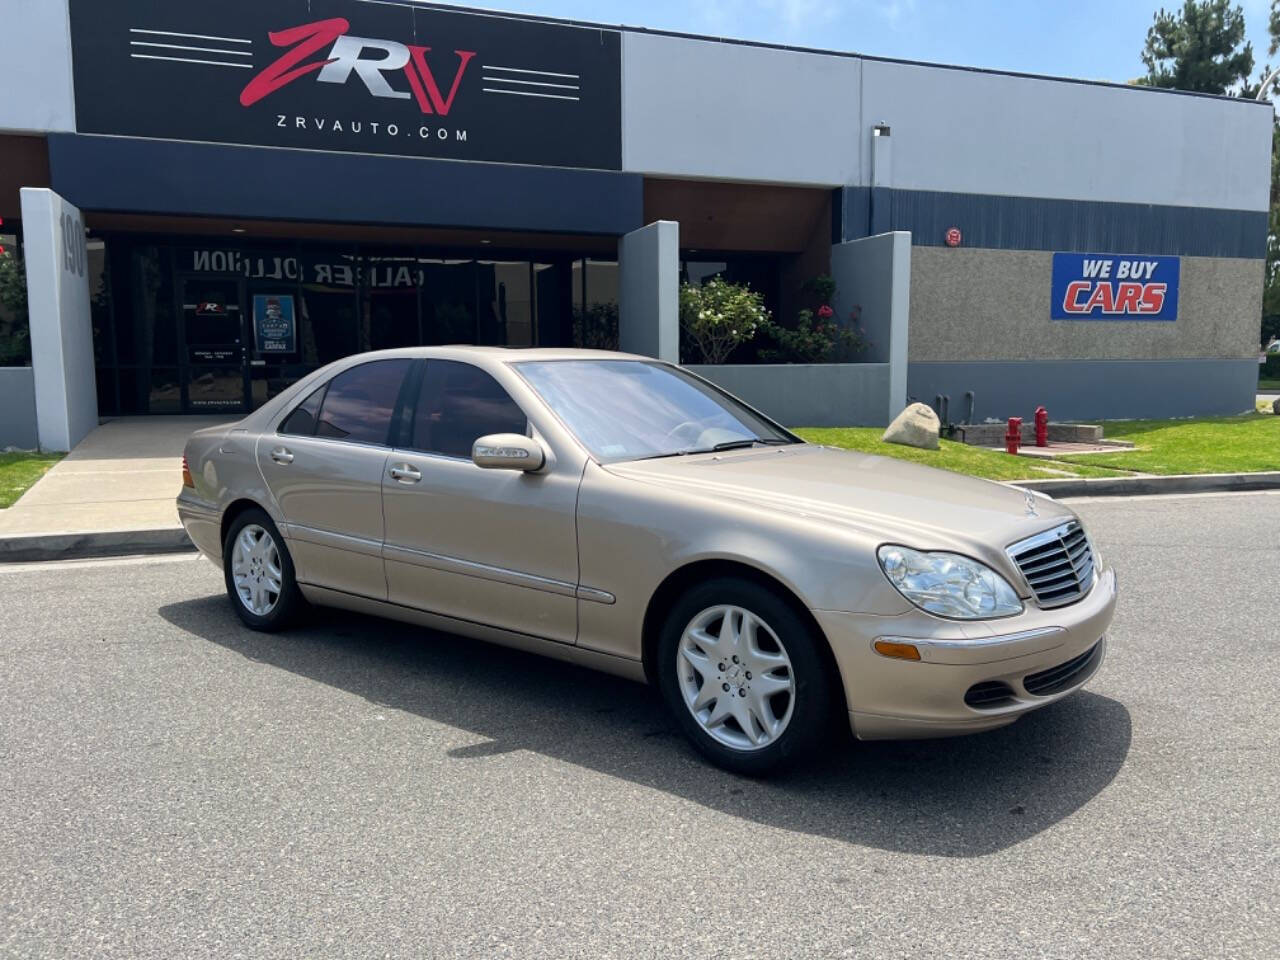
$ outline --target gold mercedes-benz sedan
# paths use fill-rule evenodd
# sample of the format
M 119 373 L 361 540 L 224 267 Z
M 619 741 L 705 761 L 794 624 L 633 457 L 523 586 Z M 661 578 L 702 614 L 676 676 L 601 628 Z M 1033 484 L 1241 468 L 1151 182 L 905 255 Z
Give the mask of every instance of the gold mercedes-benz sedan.
M 712 761 L 740 773 L 761 774 L 823 745 L 835 719 L 845 717 L 859 739 L 931 737 L 990 730 L 1079 689 L 1099 668 L 1115 607 L 1116 585 L 1074 512 L 1044 496 L 897 460 L 810 445 L 710 383 L 676 366 L 642 357 L 603 351 L 442 347 L 354 355 L 313 373 L 237 423 L 199 431 L 187 443 L 178 512 L 194 544 L 223 569 L 230 601 L 245 624 L 256 630 L 281 629 L 308 603 L 367 612 L 529 650 L 657 685 L 689 740 Z

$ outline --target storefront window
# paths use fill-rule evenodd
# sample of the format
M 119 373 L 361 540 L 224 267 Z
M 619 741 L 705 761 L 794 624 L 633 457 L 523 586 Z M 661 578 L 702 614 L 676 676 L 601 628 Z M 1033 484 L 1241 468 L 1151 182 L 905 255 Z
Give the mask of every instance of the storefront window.
M 584 260 L 575 265 L 575 278 L 580 277 L 582 284 L 582 300 L 575 303 L 574 324 L 574 346 L 597 349 L 617 350 L 619 345 L 618 316 L 618 263 L 611 261 Z
M 106 249 L 104 241 L 98 238 L 92 238 L 87 241 L 87 267 L 95 361 L 99 365 L 112 363 L 114 339 L 111 318 L 109 276 L 106 266 Z
M 530 264 L 526 261 L 478 261 L 480 321 L 480 343 L 486 345 L 526 347 L 534 344 L 533 302 L 531 293 Z
M 533 267 L 537 344 L 545 346 L 561 346 L 571 342 L 571 330 L 566 329 L 565 321 L 571 314 L 571 289 L 568 285 L 568 264 L 534 263 Z
M 424 259 L 419 261 L 422 274 L 421 301 L 422 334 L 421 343 L 427 345 L 477 343 L 476 282 L 476 266 L 475 261 L 465 260 Z
M 336 251 L 331 253 L 306 253 L 301 258 L 301 299 L 298 316 L 299 350 L 302 363 L 309 366 L 320 366 L 359 351 L 356 316 L 357 258 L 352 254 Z
M 181 389 L 177 368 L 159 368 L 155 369 L 121 368 L 118 373 L 121 414 L 161 414 L 182 412 Z
M 257 408 L 318 367 L 358 352 L 419 345 L 476 343 L 517 347 L 573 342 L 572 324 L 587 312 L 605 332 L 593 335 L 596 345 L 616 345 L 617 264 L 606 261 L 472 259 L 428 256 L 426 250 L 266 242 L 243 247 L 221 238 L 179 240 L 112 234 L 104 241 L 91 238 L 89 263 L 100 411 L 106 414 L 209 412 L 236 414 Z
M 140 245 L 132 249 L 128 264 L 129 302 L 115 310 L 116 356 L 118 364 L 145 368 L 158 364 L 176 365 L 178 361 L 177 326 L 174 304 L 173 272 L 168 249 L 153 245 Z
M 360 341 L 362 350 L 376 350 L 417 345 L 421 343 L 419 324 L 419 286 L 423 273 L 415 256 L 363 256 L 360 261 L 359 276 L 362 291 L 361 306 Z

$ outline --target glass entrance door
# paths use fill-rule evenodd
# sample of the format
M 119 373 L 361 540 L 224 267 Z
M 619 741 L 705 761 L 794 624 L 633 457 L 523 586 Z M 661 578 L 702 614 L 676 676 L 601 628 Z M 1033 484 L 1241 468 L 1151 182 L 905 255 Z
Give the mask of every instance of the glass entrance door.
M 186 277 L 181 280 L 181 296 L 185 350 L 182 385 L 184 411 L 191 413 L 239 413 L 247 410 L 248 376 L 243 281 L 235 279 Z

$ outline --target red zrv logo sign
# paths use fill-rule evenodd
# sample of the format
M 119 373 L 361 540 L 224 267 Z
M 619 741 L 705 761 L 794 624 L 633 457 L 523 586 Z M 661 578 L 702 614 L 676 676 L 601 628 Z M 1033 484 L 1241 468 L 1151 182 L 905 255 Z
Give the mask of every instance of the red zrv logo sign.
M 476 55 L 475 51 L 454 50 L 458 60 L 447 93 L 443 91 L 427 61 L 431 47 L 405 44 L 389 40 L 359 37 L 348 34 L 350 23 L 344 18 L 332 18 L 268 33 L 272 46 L 291 48 L 252 79 L 240 94 L 240 105 L 248 107 L 295 81 L 314 73 L 319 83 L 346 84 L 354 74 L 374 97 L 393 99 L 414 99 L 424 115 L 448 116 L 468 64 Z M 404 73 L 409 90 L 396 89 L 386 76 Z M 308 60 L 326 49 L 323 59 Z
M 248 0 L 184 3 L 143 0 L 68 0 L 77 127 L 81 132 L 154 139 L 609 170 L 621 168 L 621 33 L 393 0 L 335 0 L 321 4 L 287 4 Z

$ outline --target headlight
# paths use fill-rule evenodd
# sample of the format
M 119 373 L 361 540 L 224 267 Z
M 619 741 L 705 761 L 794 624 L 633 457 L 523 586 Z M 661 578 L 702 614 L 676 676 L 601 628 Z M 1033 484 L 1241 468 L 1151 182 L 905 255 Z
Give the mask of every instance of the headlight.
M 881 566 L 892 585 L 917 607 L 939 616 L 962 619 L 979 619 L 1012 615 L 1022 612 L 1023 605 L 1015 592 L 1005 579 L 985 565 L 961 555 L 943 552 L 921 552 L 900 546 L 884 545 L 876 552 Z

